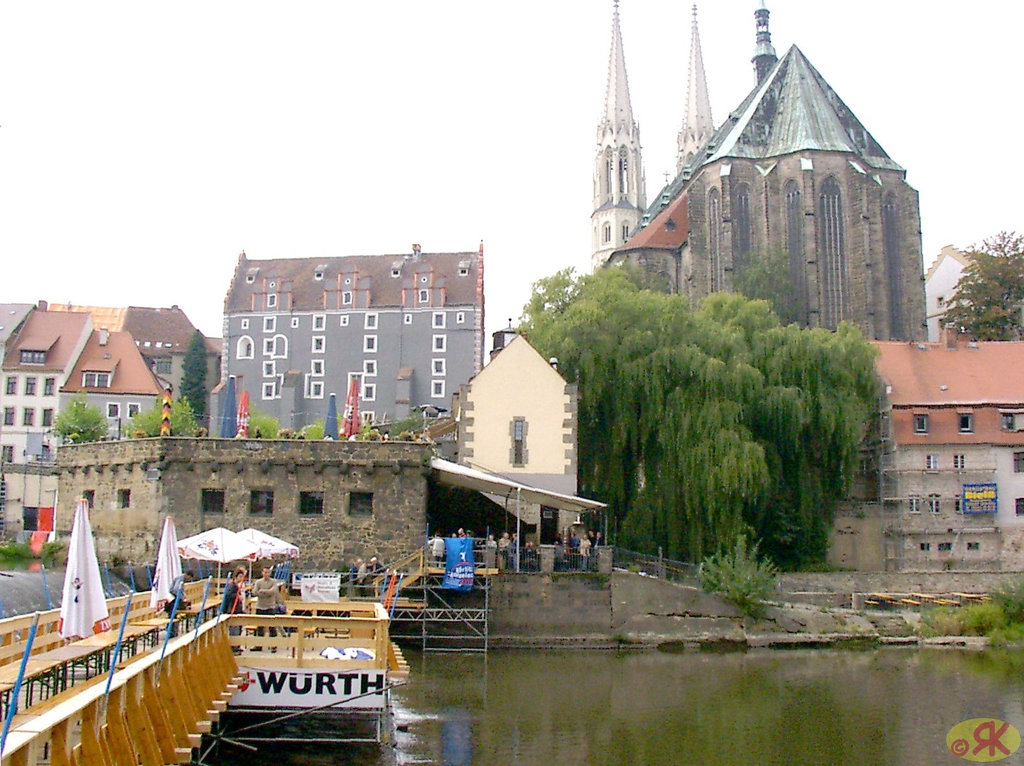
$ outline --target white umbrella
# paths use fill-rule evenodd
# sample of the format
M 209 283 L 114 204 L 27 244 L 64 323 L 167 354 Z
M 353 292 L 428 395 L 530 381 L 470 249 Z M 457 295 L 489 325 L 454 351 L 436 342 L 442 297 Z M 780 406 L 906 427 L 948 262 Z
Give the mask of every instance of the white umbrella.
M 278 555 L 294 558 L 300 554 L 297 546 L 291 543 L 253 528 L 247 528 L 238 533 L 240 537 L 258 546 L 258 558 L 268 558 Z
M 177 580 L 182 577 L 182 569 L 175 526 L 172 518 L 169 514 L 165 519 L 155 569 L 150 601 L 150 608 L 159 609 L 175 598 L 174 588 Z
M 198 559 L 221 563 L 221 564 L 244 559 L 253 560 L 259 555 L 257 546 L 222 526 L 179 541 L 177 545 L 178 552 L 183 558 Z
M 70 639 L 84 638 L 108 630 L 110 626 L 106 600 L 103 590 L 90 521 L 87 500 L 78 500 L 74 517 L 62 598 L 58 631 L 63 638 Z

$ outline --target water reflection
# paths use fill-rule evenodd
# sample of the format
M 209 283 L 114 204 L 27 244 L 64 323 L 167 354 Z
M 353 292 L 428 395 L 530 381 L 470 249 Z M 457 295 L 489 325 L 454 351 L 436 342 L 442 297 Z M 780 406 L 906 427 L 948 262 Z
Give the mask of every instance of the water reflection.
M 874 651 L 756 651 L 730 655 L 645 653 L 621 655 L 585 652 L 492 652 L 489 656 L 451 655 L 412 656 L 412 683 L 396 691 L 397 746 L 382 753 L 335 748 L 316 757 L 308 751 L 295 761 L 274 749 L 274 764 L 479 764 L 744 764 L 818 764 L 922 766 L 955 761 L 945 748 L 945 732 L 961 719 L 984 716 L 1003 719 L 1024 730 L 1024 656 L 1019 652 L 976 654 L 934 650 L 890 649 Z

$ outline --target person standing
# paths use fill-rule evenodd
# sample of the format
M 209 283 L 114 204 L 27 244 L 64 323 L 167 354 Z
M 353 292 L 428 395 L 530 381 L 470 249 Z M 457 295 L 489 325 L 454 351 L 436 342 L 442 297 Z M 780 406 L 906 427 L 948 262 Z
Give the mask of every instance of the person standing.
M 274 616 L 276 605 L 281 599 L 279 585 L 271 576 L 271 569 L 264 567 L 261 578 L 255 581 L 252 586 L 252 595 L 256 600 L 255 614 L 259 615 Z M 256 636 L 265 636 L 265 629 L 261 626 L 256 629 Z M 277 630 L 272 625 L 269 630 L 269 635 L 273 638 L 277 636 Z M 276 646 L 271 650 L 276 652 Z
M 222 607 L 222 613 L 230 615 L 245 613 L 245 602 L 244 585 L 246 577 L 244 569 L 239 569 L 228 582 L 225 589 Z M 240 626 L 230 626 L 229 635 L 238 637 L 241 633 Z M 234 649 L 236 653 L 240 651 L 237 646 Z
M 590 570 L 590 553 L 592 545 L 589 535 L 583 535 L 579 542 L 579 550 L 581 562 L 581 568 L 585 570 Z

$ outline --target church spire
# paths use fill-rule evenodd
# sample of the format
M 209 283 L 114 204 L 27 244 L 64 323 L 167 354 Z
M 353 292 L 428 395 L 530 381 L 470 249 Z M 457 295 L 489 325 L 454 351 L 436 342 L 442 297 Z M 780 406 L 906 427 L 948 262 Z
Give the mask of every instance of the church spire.
M 762 82 L 778 59 L 774 48 L 771 43 L 771 37 L 769 29 L 769 19 L 770 13 L 765 4 L 765 0 L 761 0 L 761 6 L 755 12 L 756 35 L 754 57 L 750 60 L 754 64 L 758 85 Z
M 686 107 L 686 113 L 682 127 L 677 138 L 677 174 L 683 168 L 710 137 L 714 128 L 697 25 L 697 5 L 692 5 L 691 38 Z
M 611 48 L 608 67 L 605 107 L 597 132 L 597 147 L 593 177 L 592 262 L 595 268 L 604 265 L 610 255 L 628 239 L 637 228 L 646 205 L 639 128 L 634 119 L 630 100 L 619 14 L 619 0 L 614 1 Z
M 604 121 L 614 126 L 628 128 L 633 125 L 633 118 L 629 93 L 619 16 L 618 0 L 615 0 L 614 4 L 611 47 L 609 62 Z

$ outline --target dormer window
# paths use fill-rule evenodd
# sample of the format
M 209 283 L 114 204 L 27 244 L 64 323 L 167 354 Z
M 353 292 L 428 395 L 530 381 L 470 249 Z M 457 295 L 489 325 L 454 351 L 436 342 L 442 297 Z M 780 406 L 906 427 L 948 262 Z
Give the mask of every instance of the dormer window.
M 88 371 L 83 374 L 82 386 L 88 388 L 109 388 L 111 375 L 109 372 L 92 372 Z
M 458 275 L 464 277 L 469 275 L 470 265 L 468 261 L 460 261 L 458 267 Z
M 19 363 L 24 364 L 34 364 L 41 365 L 45 363 L 46 352 L 41 350 L 21 350 L 19 353 Z
M 325 274 L 325 268 L 322 266 L 320 266 L 315 269 L 314 274 L 314 280 L 319 281 L 323 281 Z
M 250 284 L 254 283 L 258 274 L 259 270 L 258 268 L 252 268 L 247 271 L 245 279 L 246 283 Z

